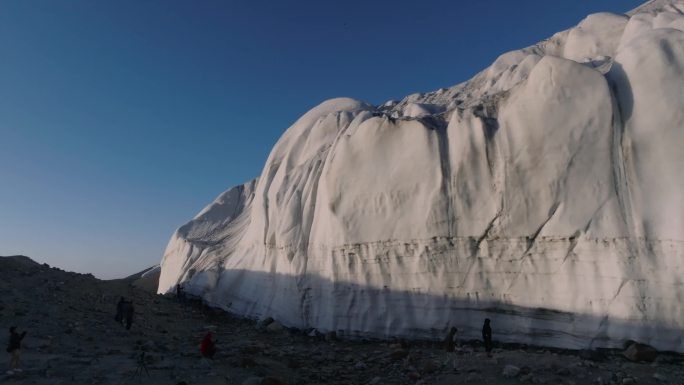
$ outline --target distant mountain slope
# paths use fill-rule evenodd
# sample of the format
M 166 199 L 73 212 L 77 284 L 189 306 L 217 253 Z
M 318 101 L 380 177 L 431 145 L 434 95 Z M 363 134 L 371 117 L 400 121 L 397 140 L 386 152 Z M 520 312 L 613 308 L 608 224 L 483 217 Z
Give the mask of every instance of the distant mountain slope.
M 16 255 L 12 256 L 0 256 L 0 265 L 4 268 L 10 269 L 14 269 L 24 267 L 33 267 L 39 265 L 38 263 L 34 261 L 30 258 L 26 256 L 20 255 Z
M 122 281 L 149 292 L 156 292 L 159 282 L 159 278 L 161 270 L 160 265 L 154 265 L 139 272 L 131 275 L 122 279 L 116 281 Z

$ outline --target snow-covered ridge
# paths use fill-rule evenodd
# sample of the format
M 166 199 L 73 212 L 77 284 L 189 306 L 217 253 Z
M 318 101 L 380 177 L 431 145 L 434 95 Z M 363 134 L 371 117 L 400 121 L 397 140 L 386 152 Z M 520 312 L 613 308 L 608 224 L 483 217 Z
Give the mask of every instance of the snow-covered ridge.
M 577 348 L 618 345 L 628 337 L 668 350 L 684 351 L 682 327 L 684 291 L 684 180 L 680 177 L 684 164 L 684 97 L 684 1 L 652 1 L 626 15 L 601 13 L 588 16 L 575 27 L 528 48 L 503 54 L 491 66 L 463 84 L 374 106 L 347 98 L 329 100 L 307 113 L 285 132 L 272 151 L 259 178 L 229 190 L 173 235 L 163 258 L 159 292 L 167 292 L 180 282 L 212 304 L 249 317 L 272 316 L 288 326 L 334 330 L 347 335 L 404 336 L 438 336 L 451 324 L 477 338 L 483 317 L 492 318 L 498 339 Z

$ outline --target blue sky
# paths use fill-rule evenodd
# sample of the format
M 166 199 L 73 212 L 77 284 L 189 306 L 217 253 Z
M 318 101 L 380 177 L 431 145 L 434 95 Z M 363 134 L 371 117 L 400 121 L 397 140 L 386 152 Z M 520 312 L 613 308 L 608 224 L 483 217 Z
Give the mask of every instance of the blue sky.
M 101 278 L 122 277 L 159 262 L 171 233 L 227 188 L 258 176 L 273 144 L 296 118 L 325 99 L 344 95 L 377 104 L 418 92 L 459 84 L 490 64 L 500 53 L 530 45 L 579 22 L 587 14 L 600 11 L 624 12 L 639 5 L 641 1 L 511 0 L 447 1 L 211 1 L 140 0 L 122 1 L 51 1 L 3 0 L 0 4 L 0 255 L 22 254 L 72 271 L 91 272 Z

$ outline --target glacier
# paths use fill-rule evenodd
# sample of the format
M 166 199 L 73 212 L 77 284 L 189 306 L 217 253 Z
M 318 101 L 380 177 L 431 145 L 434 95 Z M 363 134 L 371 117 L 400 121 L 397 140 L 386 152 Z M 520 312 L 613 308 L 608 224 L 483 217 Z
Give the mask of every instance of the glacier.
M 158 293 L 168 293 L 179 283 L 211 305 L 250 318 L 272 317 L 289 327 L 335 331 L 344 336 L 437 338 L 450 326 L 458 327 L 462 338 L 478 338 L 483 318 L 491 318 L 496 340 L 569 348 L 619 347 L 628 338 L 666 350 L 684 352 L 684 197 L 684 150 L 684 1 L 654 0 L 626 14 L 599 13 L 588 16 L 577 25 L 535 45 L 502 55 L 489 67 L 465 83 L 375 106 L 348 98 L 331 99 L 312 109 L 288 128 L 271 151 L 260 177 L 226 191 L 173 234 L 162 259 Z

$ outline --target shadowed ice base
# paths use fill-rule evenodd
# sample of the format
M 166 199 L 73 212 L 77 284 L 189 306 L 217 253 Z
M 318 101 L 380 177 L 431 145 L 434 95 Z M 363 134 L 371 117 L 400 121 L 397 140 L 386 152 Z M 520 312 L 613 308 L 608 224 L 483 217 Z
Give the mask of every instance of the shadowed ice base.
M 648 322 L 566 312 L 549 309 L 518 306 L 497 301 L 480 300 L 476 297 L 460 298 L 386 289 L 376 289 L 343 282 L 334 282 L 314 275 L 297 279 L 292 276 L 242 270 L 223 270 L 219 281 L 215 282 L 217 290 L 203 292 L 200 288 L 212 274 L 205 272 L 196 274 L 187 292 L 203 297 L 208 304 L 238 315 L 254 318 L 272 317 L 287 326 L 304 329 L 314 327 L 322 331 L 336 330 L 339 335 L 351 338 L 371 337 L 380 338 L 417 338 L 440 339 L 449 327 L 456 326 L 459 330 L 459 337 L 465 339 L 480 339 L 483 319 L 491 318 L 495 341 L 507 343 L 522 343 L 553 347 L 576 349 L 621 347 L 625 340 L 632 339 L 652 345 L 660 350 L 683 351 L 682 328 L 674 328 Z M 280 288 L 273 292 L 273 286 Z

